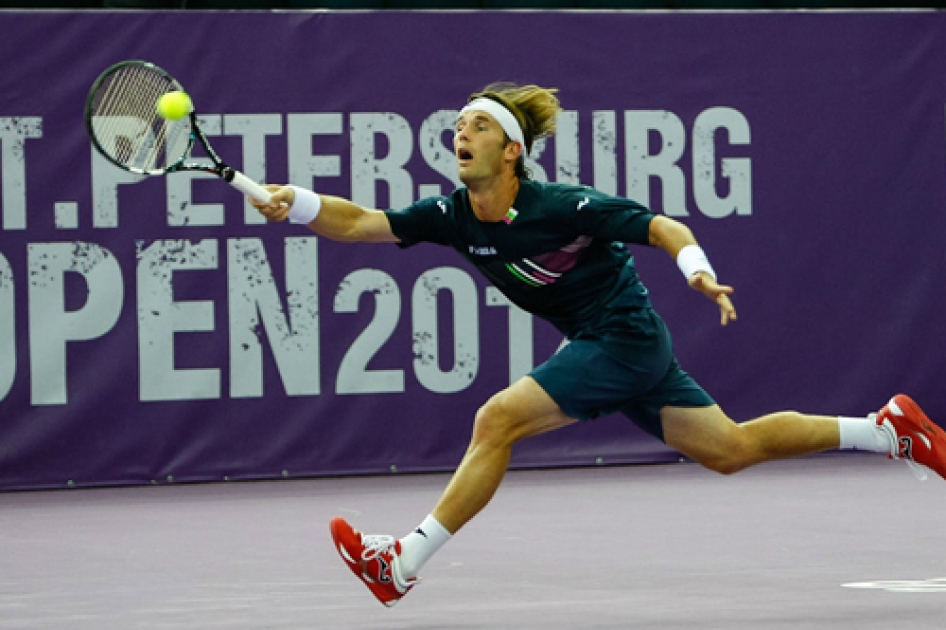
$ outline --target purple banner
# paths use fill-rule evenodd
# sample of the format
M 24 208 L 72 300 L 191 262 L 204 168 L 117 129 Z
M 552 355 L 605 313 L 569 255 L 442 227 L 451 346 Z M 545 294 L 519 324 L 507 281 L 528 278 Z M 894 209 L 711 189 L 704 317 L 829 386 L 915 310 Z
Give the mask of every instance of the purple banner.
M 264 225 L 236 191 L 213 177 L 182 174 L 139 181 L 94 155 L 83 128 L 82 110 L 89 85 L 104 68 L 123 59 L 148 59 L 175 75 L 191 94 L 211 142 L 225 160 L 259 181 L 296 183 L 374 207 L 397 207 L 456 187 L 451 141 L 454 117 L 468 94 L 497 79 L 559 87 L 564 109 L 557 136 L 536 147 L 531 167 L 537 180 L 579 182 L 636 199 L 690 225 L 725 283 L 734 285 L 739 322 L 722 329 L 714 306 L 687 287 L 672 261 L 659 251 L 636 248 L 637 267 L 673 333 L 680 361 L 737 421 L 783 408 L 826 414 L 867 414 L 900 390 L 910 393 L 935 416 L 946 412 L 943 386 L 946 299 L 938 281 L 946 236 L 946 133 L 946 15 L 935 12 L 664 13 L 526 12 L 2 12 L 0 109 L 0 489 L 445 470 L 460 462 L 478 405 L 553 353 L 562 339 L 552 328 L 513 308 L 454 252 L 434 246 L 344 245 L 318 238 L 295 225 Z M 676 455 L 620 417 L 610 417 L 524 442 L 516 449 L 514 467 L 664 461 Z

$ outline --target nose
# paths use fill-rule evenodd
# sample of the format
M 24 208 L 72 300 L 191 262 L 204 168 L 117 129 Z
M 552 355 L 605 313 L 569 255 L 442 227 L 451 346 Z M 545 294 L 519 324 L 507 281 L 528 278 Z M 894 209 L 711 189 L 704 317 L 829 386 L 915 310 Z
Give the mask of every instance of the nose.
M 465 140 L 469 140 L 469 136 L 467 131 L 469 127 L 468 125 L 464 125 L 461 129 L 457 130 L 455 128 L 454 140 L 454 144 L 456 144 L 458 140 L 462 139 Z

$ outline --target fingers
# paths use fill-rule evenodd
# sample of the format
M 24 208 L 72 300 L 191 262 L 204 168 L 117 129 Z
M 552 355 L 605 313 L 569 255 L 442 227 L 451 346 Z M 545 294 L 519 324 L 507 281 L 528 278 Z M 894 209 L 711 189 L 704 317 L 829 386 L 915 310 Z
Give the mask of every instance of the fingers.
M 694 275 L 690 280 L 690 286 L 699 291 L 716 302 L 720 310 L 720 322 L 722 326 L 726 326 L 730 322 L 739 319 L 729 296 L 734 293 L 734 287 L 727 285 L 720 285 L 710 275 L 701 272 Z
M 694 289 L 709 294 L 715 294 L 722 293 L 731 294 L 734 290 L 731 286 L 725 285 L 721 285 L 709 274 L 701 271 L 692 275 L 688 281 L 689 286 Z
M 263 186 L 273 195 L 269 202 L 261 202 L 249 197 L 249 202 L 269 221 L 274 222 L 283 221 L 288 218 L 288 214 L 294 200 L 295 193 L 293 189 L 286 186 L 270 185 Z
M 716 296 L 716 301 L 720 309 L 721 325 L 726 326 L 729 322 L 738 319 L 737 314 L 733 305 L 727 293 L 721 292 Z M 728 293 L 732 293 L 731 289 Z
M 689 278 L 688 283 L 690 287 L 702 293 L 710 299 L 716 302 L 720 310 L 720 322 L 722 326 L 726 326 L 730 321 L 734 321 L 738 319 L 737 314 L 729 296 L 734 293 L 734 287 L 727 285 L 721 285 L 709 274 L 701 271 L 694 274 Z
M 724 294 L 720 294 L 716 300 L 720 308 L 721 320 L 721 325 L 726 326 L 730 321 L 734 321 L 738 319 L 738 317 L 734 307 L 728 295 Z
M 693 275 L 688 282 L 689 286 L 708 295 L 715 295 L 720 293 L 727 294 L 731 294 L 735 291 L 732 286 L 718 284 L 714 278 L 705 272 L 700 272 Z

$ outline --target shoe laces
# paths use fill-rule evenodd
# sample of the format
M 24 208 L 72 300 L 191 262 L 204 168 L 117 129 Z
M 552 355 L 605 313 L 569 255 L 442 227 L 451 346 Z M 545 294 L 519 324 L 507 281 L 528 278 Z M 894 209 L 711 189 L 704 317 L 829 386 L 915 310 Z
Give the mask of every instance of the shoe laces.
M 363 547 L 362 558 L 365 562 L 389 552 L 393 555 L 395 551 L 395 540 L 393 536 L 385 535 L 366 535 L 362 534 L 362 545 Z
M 925 467 L 910 458 L 901 458 L 899 455 L 899 438 L 894 427 L 889 420 L 884 420 L 876 425 L 884 433 L 888 440 L 889 444 L 889 456 L 893 459 L 903 459 L 906 463 L 915 477 L 921 481 L 926 481 L 928 477 Z M 873 413 L 868 416 L 872 421 L 876 422 L 877 414 Z

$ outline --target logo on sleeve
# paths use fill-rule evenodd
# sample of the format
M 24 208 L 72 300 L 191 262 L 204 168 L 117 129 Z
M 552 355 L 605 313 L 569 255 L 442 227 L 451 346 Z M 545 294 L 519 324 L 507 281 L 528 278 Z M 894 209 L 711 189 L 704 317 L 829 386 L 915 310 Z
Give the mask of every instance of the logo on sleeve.
M 591 202 L 589 197 L 586 197 L 578 203 L 577 207 L 577 211 L 580 211 Z
M 446 205 L 442 200 L 438 200 L 436 203 L 441 210 L 443 214 L 447 213 L 448 209 Z

